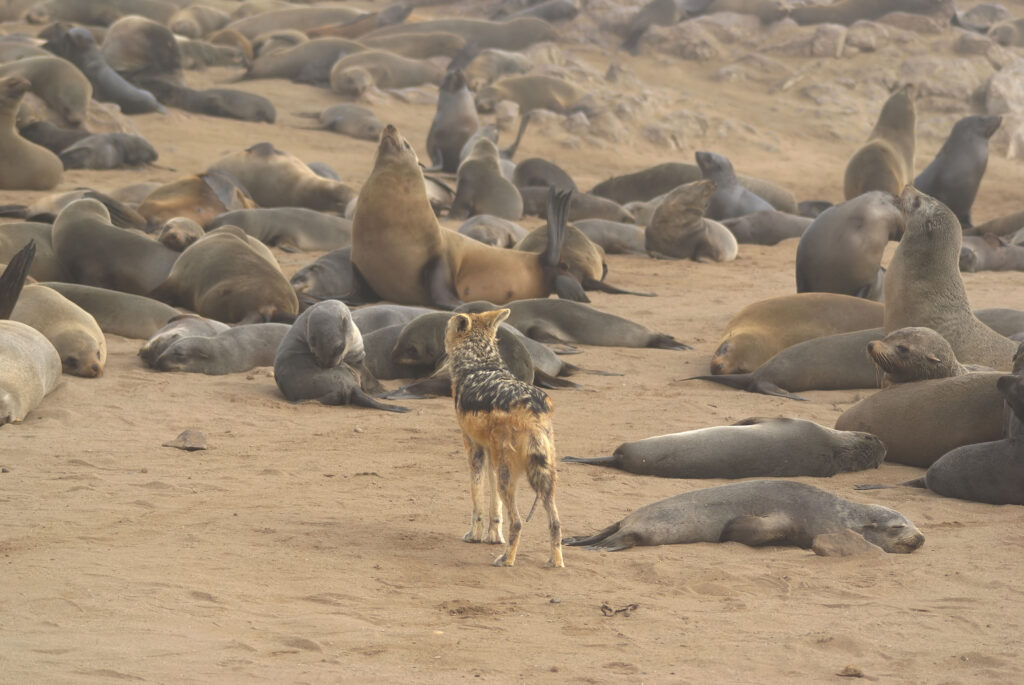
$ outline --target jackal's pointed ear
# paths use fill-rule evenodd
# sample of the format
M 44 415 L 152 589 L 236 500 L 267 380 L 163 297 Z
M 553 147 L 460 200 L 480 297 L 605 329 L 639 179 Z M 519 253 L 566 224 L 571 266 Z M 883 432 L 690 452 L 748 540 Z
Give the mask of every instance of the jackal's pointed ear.
M 506 308 L 503 308 L 477 314 L 477 317 L 484 323 L 493 329 L 497 329 L 500 324 L 507 319 L 510 314 L 510 310 Z
M 470 317 L 465 314 L 454 314 L 450 320 L 448 326 L 450 330 L 454 330 L 458 332 L 465 332 L 471 329 L 472 323 Z

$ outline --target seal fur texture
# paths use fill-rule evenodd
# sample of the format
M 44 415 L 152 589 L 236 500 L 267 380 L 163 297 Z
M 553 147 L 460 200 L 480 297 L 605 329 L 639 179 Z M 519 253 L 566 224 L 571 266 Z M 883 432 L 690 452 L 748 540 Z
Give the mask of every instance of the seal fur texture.
M 850 529 L 860 534 L 869 542 L 891 553 L 911 553 L 923 544 L 924 536 L 905 516 L 889 508 L 845 500 L 813 486 L 787 481 L 750 481 L 688 492 L 642 507 L 615 524 L 591 536 L 567 538 L 565 544 L 614 551 L 640 546 L 702 542 L 740 542 L 749 546 L 784 545 L 810 548 L 817 536 Z
M 522 525 L 516 501 L 516 486 L 523 473 L 547 512 L 551 551 L 547 566 L 563 567 L 560 520 L 555 502 L 556 468 L 552 421 L 553 403 L 544 392 L 513 377 L 499 356 L 496 339 L 497 328 L 510 312 L 506 309 L 476 314 L 454 314 L 448 322 L 444 341 L 452 376 L 452 389 L 456 413 L 470 465 L 473 509 L 471 529 L 463 539 L 468 542 L 502 543 L 502 504 L 510 518 L 508 542 L 504 553 L 493 562 L 497 566 L 511 566 L 515 563 Z M 482 493 L 485 476 L 491 496 L 486 527 Z
M 22 138 L 15 128 L 16 114 L 24 95 L 33 85 L 25 78 L 15 75 L 0 79 L 0 189 L 46 190 L 54 187 L 61 182 L 63 175 L 63 166 L 60 159 L 53 153 L 45 148 Z
M 905 85 L 892 94 L 883 106 L 878 119 L 866 143 L 854 153 L 847 164 L 844 177 L 844 189 L 845 199 L 849 200 L 872 190 L 883 190 L 897 196 L 914 177 L 914 159 L 916 132 L 916 111 L 914 103 L 914 86 Z

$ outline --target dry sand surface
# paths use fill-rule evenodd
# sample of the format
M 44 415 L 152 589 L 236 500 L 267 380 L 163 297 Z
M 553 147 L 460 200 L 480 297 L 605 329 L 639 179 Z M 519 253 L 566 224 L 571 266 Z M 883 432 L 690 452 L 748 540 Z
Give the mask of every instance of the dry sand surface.
M 492 568 L 498 548 L 462 543 L 470 513 L 467 468 L 450 398 L 407 402 L 407 415 L 283 401 L 268 368 L 222 377 L 151 372 L 135 355 L 142 342 L 108 335 L 110 358 L 101 379 L 68 378 L 23 424 L 0 428 L 0 683 L 252 683 L 399 682 L 836 682 L 846 667 L 874 682 L 1022 682 L 1024 508 L 962 502 L 909 488 L 854 492 L 858 482 L 896 484 L 921 475 L 921 470 L 885 463 L 878 471 L 802 480 L 853 500 L 883 504 L 904 512 L 927 537 L 914 554 L 827 558 L 794 548 L 749 548 L 736 543 L 663 546 L 608 553 L 566 548 L 564 570 L 544 569 L 548 544 L 542 511 L 526 527 L 515 568 Z M 694 351 L 587 348 L 571 362 L 623 376 L 579 375 L 583 389 L 552 391 L 559 454 L 602 456 L 624 441 L 760 416 L 798 416 L 827 425 L 870 391 L 808 392 L 806 404 L 682 379 L 703 372 L 725 324 L 737 310 L 757 299 L 794 292 L 795 239 L 770 247 L 743 245 L 735 263 L 658 262 L 643 256 L 610 256 L 608 281 L 627 288 L 658 293 L 656 298 L 593 294 L 593 305 L 692 343 Z M 807 198 L 840 201 L 844 162 L 872 125 L 879 102 L 841 119 L 850 140 L 816 133 L 814 106 L 794 93 L 771 95 L 763 85 L 716 83 L 709 78 L 718 65 L 618 53 L 594 45 L 564 43 L 561 48 L 602 74 L 612 60 L 638 75 L 626 88 L 652 87 L 673 103 L 749 124 L 777 142 L 757 145 L 743 132 L 718 127 L 672 151 L 635 136 L 620 145 L 565 147 L 554 132 L 528 133 L 517 157 L 544 156 L 566 168 L 584 189 L 607 177 L 666 161 L 692 159 L 693 149 L 713 149 L 729 156 L 741 172 L 773 179 Z M 139 180 L 167 180 L 203 169 L 218 156 L 266 140 L 305 159 L 330 163 L 348 183 L 361 184 L 371 168 L 375 144 L 293 126 L 309 124 L 292 114 L 337 102 L 329 91 L 277 80 L 244 82 L 237 87 L 271 97 L 280 112 L 275 126 L 173 112 L 131 117 L 169 168 L 67 174 L 61 190 L 87 184 L 105 192 Z M 566 536 L 591 533 L 651 501 L 724 482 L 659 479 L 564 463 L 556 495 Z M 1020 209 L 1022 162 L 993 156 L 975 208 L 977 221 Z M 1024 307 L 1024 273 L 965 274 L 974 307 Z M 435 106 L 382 97 L 371 105 L 421 149 Z M 160 445 L 189 427 L 206 433 L 211 449 L 188 453 Z M 216 85 L 238 72 L 226 68 L 186 74 L 191 85 Z M 918 140 L 918 169 L 928 164 L 945 133 Z M 319 255 L 276 253 L 288 274 Z M 42 194 L 3 192 L 0 202 L 22 201 Z M 605 617 L 602 606 L 634 609 Z M 870 55 L 857 68 L 873 69 Z

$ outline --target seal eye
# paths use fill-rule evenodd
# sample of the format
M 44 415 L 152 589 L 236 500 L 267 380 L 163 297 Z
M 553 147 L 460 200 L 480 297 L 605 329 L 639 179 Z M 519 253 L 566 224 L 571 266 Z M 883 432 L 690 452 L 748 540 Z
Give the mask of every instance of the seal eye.
M 901 353 L 902 354 L 906 354 L 910 351 L 909 350 L 906 346 L 902 344 L 898 344 L 896 347 L 897 352 Z
M 411 146 L 409 145 L 408 141 L 403 141 L 404 148 L 407 150 L 411 150 Z

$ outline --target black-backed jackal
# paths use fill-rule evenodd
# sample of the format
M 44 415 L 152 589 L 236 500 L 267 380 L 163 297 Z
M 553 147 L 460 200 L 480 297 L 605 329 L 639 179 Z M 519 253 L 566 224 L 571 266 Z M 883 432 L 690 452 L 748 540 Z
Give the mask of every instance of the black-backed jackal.
M 556 474 L 552 421 L 553 403 L 543 391 L 513 377 L 499 355 L 495 337 L 499 326 L 509 315 L 508 308 L 476 314 L 454 314 L 447 325 L 445 341 L 451 372 L 455 407 L 470 465 L 473 509 L 471 529 L 462 539 L 469 542 L 502 543 L 502 503 L 507 510 L 510 522 L 508 541 L 504 552 L 493 564 L 497 566 L 512 566 L 515 561 L 522 525 L 515 498 L 518 479 L 524 473 L 548 514 L 551 551 L 547 566 L 563 567 L 560 524 L 554 497 Z M 483 490 L 485 473 L 490 491 L 490 507 L 486 518 L 483 505 Z

